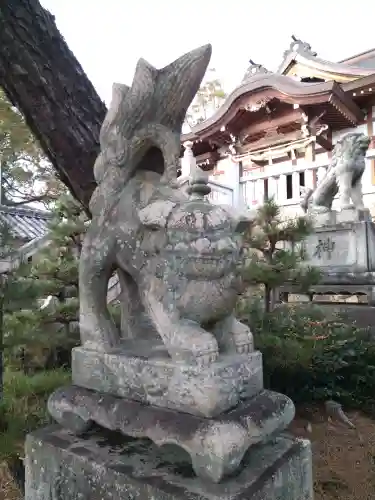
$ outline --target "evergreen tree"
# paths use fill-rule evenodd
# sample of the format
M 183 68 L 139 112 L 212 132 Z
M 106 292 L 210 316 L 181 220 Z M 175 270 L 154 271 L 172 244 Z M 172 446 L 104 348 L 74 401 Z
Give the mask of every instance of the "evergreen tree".
M 205 78 L 192 103 L 186 115 L 186 121 L 190 128 L 191 127 L 202 122 L 211 116 L 223 103 L 226 97 L 226 94 L 222 86 L 221 80 L 217 77 L 215 68 L 208 68 L 207 77 Z
M 19 111 L 11 104 L 0 88 L 0 160 L 1 182 L 1 204 L 16 206 L 34 202 L 42 203 L 48 208 L 52 200 L 56 199 L 62 191 L 62 184 L 58 179 L 52 166 L 45 158 L 37 142 L 31 133 Z
M 16 306 L 11 293 L 7 294 L 4 318 L 4 343 L 8 353 L 14 358 L 21 359 L 21 364 L 27 368 L 28 363 L 26 358 L 32 358 L 33 362 L 42 366 L 48 361 L 54 364 L 59 353 L 67 357 L 71 348 L 79 342 L 78 321 L 78 260 L 81 248 L 81 241 L 87 219 L 80 205 L 69 195 L 63 195 L 56 204 L 49 229 L 50 241 L 49 245 L 34 256 L 31 264 L 24 263 L 14 274 L 13 287 L 18 295 L 18 306 Z
M 287 282 L 292 282 L 299 286 L 301 292 L 307 292 L 310 286 L 318 282 L 320 278 L 320 271 L 304 263 L 306 256 L 304 241 L 313 229 L 312 223 L 308 217 L 303 216 L 287 219 L 282 217 L 280 208 L 272 197 L 264 203 L 256 212 L 254 223 L 249 229 L 246 236 L 246 246 L 248 254 L 248 260 L 244 277 L 249 284 L 260 284 L 264 286 L 264 307 L 267 312 L 272 311 L 274 307 L 274 291 L 280 286 Z
M 9 285 L 9 276 L 11 273 L 9 263 L 12 257 L 13 241 L 13 236 L 9 228 L 5 223 L 1 223 L 0 226 L 0 400 L 2 400 L 3 394 L 3 373 L 4 363 L 3 359 L 4 343 L 3 339 L 4 337 L 4 317 L 6 302 L 6 298 L 8 295 L 8 291 L 13 289 Z

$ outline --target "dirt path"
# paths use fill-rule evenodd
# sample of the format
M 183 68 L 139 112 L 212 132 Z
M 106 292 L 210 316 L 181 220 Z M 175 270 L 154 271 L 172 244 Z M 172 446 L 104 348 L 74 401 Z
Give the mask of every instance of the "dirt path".
M 359 435 L 355 431 L 338 424 L 329 424 L 322 409 L 316 408 L 312 410 L 299 410 L 299 413 L 304 415 L 295 419 L 292 426 L 293 433 L 297 436 L 308 438 L 312 442 L 314 475 L 315 500 L 371 500 L 375 499 L 375 421 L 365 416 L 349 412 L 347 414 L 352 422 L 356 425 Z M 306 425 L 309 420 L 311 424 L 311 433 L 306 431 Z

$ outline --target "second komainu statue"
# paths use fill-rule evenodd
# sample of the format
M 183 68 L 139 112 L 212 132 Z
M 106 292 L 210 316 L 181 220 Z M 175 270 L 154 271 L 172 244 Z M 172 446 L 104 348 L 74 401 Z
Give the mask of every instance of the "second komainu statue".
M 133 436 L 146 436 L 158 444 L 176 443 L 190 454 L 194 470 L 198 476 L 217 483 L 238 469 L 247 449 L 286 427 L 294 416 L 294 404 L 285 396 L 263 389 L 262 354 L 254 350 L 251 330 L 236 319 L 233 313 L 241 285 L 242 237 L 250 222 L 231 208 L 212 205 L 204 197 L 209 187 L 199 178 L 190 186 L 189 195 L 179 189 L 176 179 L 180 155 L 180 135 L 185 114 L 202 80 L 211 55 L 211 46 L 205 46 L 183 56 L 159 71 L 143 60 L 138 62 L 132 86 L 115 85 L 111 104 L 102 127 L 100 139 L 101 151 L 93 169 L 98 185 L 91 201 L 92 221 L 85 237 L 80 263 L 80 325 L 82 345 L 72 350 L 72 386 L 55 391 L 49 400 L 49 411 L 59 423 L 80 434 L 86 432 L 93 423 Z M 109 314 L 106 301 L 108 281 L 115 270 L 121 285 L 122 329 L 118 329 Z
M 316 188 L 307 190 L 301 202 L 301 206 L 305 212 L 316 213 L 323 213 L 331 211 L 334 198 L 338 193 L 339 197 L 339 209 L 344 210 L 353 208 L 360 211 L 364 211 L 362 184 L 362 177 L 365 170 L 365 158 L 371 138 L 362 133 L 349 133 L 338 140 L 334 148 L 332 156 L 332 160 L 324 176 L 320 179 Z

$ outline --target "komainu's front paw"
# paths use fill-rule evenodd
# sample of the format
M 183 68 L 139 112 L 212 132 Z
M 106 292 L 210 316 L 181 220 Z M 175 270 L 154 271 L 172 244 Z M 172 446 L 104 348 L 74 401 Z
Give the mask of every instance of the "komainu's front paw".
M 200 327 L 197 323 L 186 321 L 182 321 L 175 325 L 175 330 L 170 339 L 170 343 L 167 347 L 170 354 L 173 359 L 201 365 L 207 365 L 216 361 L 219 355 L 218 344 L 214 336 L 209 332 Z
M 249 327 L 241 322 L 234 318 L 233 319 L 231 331 L 236 349 L 237 353 L 243 354 L 252 352 L 254 349 L 253 336 Z

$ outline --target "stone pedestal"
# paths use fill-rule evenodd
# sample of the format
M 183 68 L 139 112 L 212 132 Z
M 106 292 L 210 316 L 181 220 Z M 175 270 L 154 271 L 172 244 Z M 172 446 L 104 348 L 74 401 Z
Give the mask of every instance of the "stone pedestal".
M 172 361 L 164 346 L 156 345 L 152 347 L 152 342 L 143 343 L 138 340 L 135 345 L 128 341 L 123 343 L 122 347 L 110 353 L 99 352 L 79 347 L 72 350 L 72 379 L 74 385 L 128 399 L 165 408 L 172 409 L 205 417 L 213 417 L 235 406 L 243 399 L 248 399 L 257 394 L 263 389 L 262 355 L 259 351 L 241 355 L 221 355 L 217 362 L 207 366 L 195 365 Z
M 49 411 L 56 421 L 76 434 L 81 435 L 89 430 L 93 424 L 98 424 L 104 428 L 121 432 L 127 436 L 148 438 L 158 445 L 175 444 L 184 449 L 190 456 L 193 468 L 197 476 L 218 483 L 233 473 L 239 468 L 244 455 L 249 448 L 266 440 L 276 433 L 284 430 L 294 417 L 294 406 L 291 400 L 285 396 L 271 391 L 262 391 L 252 398 L 241 402 L 233 409 L 214 418 L 206 418 L 128 400 L 74 386 L 70 386 L 56 391 L 50 398 L 48 404 Z
M 29 435 L 26 442 L 26 500 L 123 500 L 127 499 L 148 500 L 228 500 L 313 500 L 310 445 L 308 441 L 292 439 L 286 435 L 278 437 L 264 445 L 255 447 L 245 456 L 239 473 L 222 484 L 216 484 L 197 478 L 192 470 L 189 460 L 180 449 L 173 447 L 155 447 L 149 440 L 133 440 L 116 433 L 95 429 L 81 439 L 56 425 L 35 432 Z
M 311 297 L 315 295 L 367 295 L 367 306 L 375 307 L 375 225 L 371 219 L 369 209 L 359 210 L 351 207 L 338 212 L 334 210 L 310 214 L 315 224 L 314 232 L 308 236 L 305 242 L 308 257 L 304 264 L 319 268 L 323 274 L 318 284 L 311 286 L 309 292 Z M 280 289 L 284 301 L 288 300 L 288 294 L 299 294 L 301 289 L 293 284 L 286 283 Z M 333 302 L 324 306 L 332 307 L 331 311 L 337 312 L 338 303 Z M 368 325 L 362 323 L 361 326 L 368 326 L 373 323 L 369 321 Z M 348 312 L 348 304 L 345 304 L 345 311 Z M 355 312 L 353 319 L 358 317 Z
M 341 274 L 367 273 L 375 270 L 375 224 L 370 220 L 368 211 L 357 211 L 349 209 L 339 212 L 332 212 L 316 215 L 314 232 L 306 238 L 306 248 L 309 258 L 306 263 L 313 266 L 321 268 L 323 272 Z M 328 219 L 323 222 L 322 217 Z M 330 222 L 326 223 L 329 218 Z
M 183 491 L 188 491 L 191 498 L 204 499 L 225 498 L 227 492 L 233 490 L 233 498 L 277 498 L 284 491 L 288 500 L 310 498 L 311 478 L 311 461 L 307 444 L 283 438 L 275 441 L 275 437 L 285 430 L 294 417 L 294 404 L 287 396 L 263 389 L 262 358 L 259 352 L 221 354 L 216 362 L 204 365 L 172 361 L 164 347 L 157 344 L 125 341 L 122 346 L 106 353 L 80 347 L 73 349 L 72 364 L 73 385 L 59 389 L 50 396 L 48 403 L 49 412 L 62 427 L 40 431 L 39 449 L 36 444 L 38 433 L 29 437 L 26 452 L 28 463 L 27 500 L 51 500 L 55 498 L 45 485 L 58 483 L 58 488 L 65 488 L 58 498 L 71 500 L 76 491 L 79 499 L 110 499 L 116 490 L 121 492 L 116 498 L 131 498 L 133 494 L 138 498 L 186 498 Z M 129 438 L 146 438 L 159 447 L 158 456 L 171 445 L 186 456 L 193 479 L 188 480 L 173 470 L 167 477 L 162 465 L 150 456 L 141 460 L 137 447 L 121 449 L 114 448 L 109 442 L 102 444 L 104 434 L 108 440 L 137 443 Z M 46 480 L 36 487 L 31 477 L 48 470 Z M 137 464 L 142 462 L 148 473 L 134 481 L 134 474 L 139 474 Z M 237 474 L 244 475 L 240 488 L 230 477 Z M 46 457 L 46 465 L 41 465 L 41 459 L 34 455 L 39 453 Z M 116 467 L 112 467 L 115 455 L 118 460 Z M 48 455 L 55 457 L 55 461 L 48 462 Z M 140 493 L 126 493 L 127 489 Z M 87 478 L 81 477 L 87 469 Z

